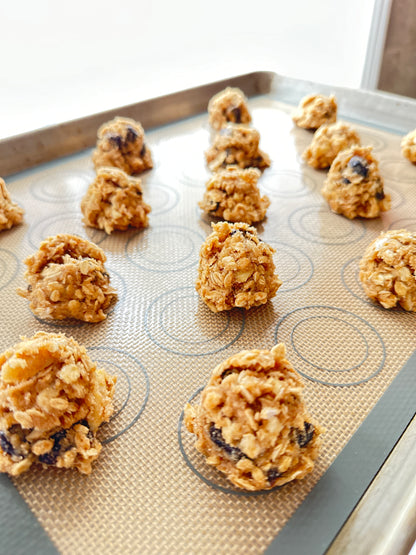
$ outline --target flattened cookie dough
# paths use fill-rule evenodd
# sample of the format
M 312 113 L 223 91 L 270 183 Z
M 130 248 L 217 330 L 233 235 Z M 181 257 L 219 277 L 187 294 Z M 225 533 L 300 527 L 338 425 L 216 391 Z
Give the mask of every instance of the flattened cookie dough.
M 113 399 L 116 379 L 97 367 L 90 359 L 85 349 L 73 339 L 61 334 L 38 332 L 33 338 L 22 338 L 22 342 L 0 354 L 0 471 L 16 476 L 26 471 L 35 463 L 62 468 L 75 468 L 84 475 L 91 472 L 91 465 L 98 457 L 102 447 L 95 434 L 101 424 L 108 421 L 113 412 Z
M 99 128 L 97 145 L 92 158 L 96 169 L 103 167 L 116 167 L 131 175 L 138 174 L 153 167 L 152 159 L 150 150 L 145 141 L 145 137 L 143 128 L 140 123 L 128 118 L 115 117 L 115 119 L 105 123 Z
M 379 216 L 381 212 L 389 209 L 391 204 L 390 195 L 384 193 L 383 180 L 379 172 L 378 161 L 372 156 L 372 147 L 354 146 L 339 153 L 332 164 L 322 190 L 322 194 L 328 202 L 331 209 L 335 212 L 343 215 L 350 219 L 358 217 L 375 218 Z
M 196 289 L 202 299 L 213 312 L 229 310 L 235 307 L 241 307 L 246 309 L 264 304 L 275 295 L 282 282 L 275 273 L 275 266 L 273 260 L 274 249 L 258 238 L 256 229 L 243 223 L 230 224 L 226 222 L 220 222 L 211 226 L 213 230 L 201 247 L 198 274 L 196 282 Z
M 416 312 L 416 233 L 402 229 L 384 232 L 368 246 L 360 263 L 360 278 L 365 292 L 369 298 L 380 303 L 385 308 L 392 308 L 399 304 L 404 310 Z
M 247 490 L 265 490 L 300 479 L 313 470 L 321 442 L 321 429 L 307 414 L 302 395 L 303 382 L 286 357 L 284 344 L 279 344 L 270 350 L 245 350 L 231 357 L 216 367 L 202 394 L 200 406 L 187 404 L 185 411 L 185 424 L 188 430 L 197 436 L 196 449 L 206 457 L 206 462 L 220 470 L 234 485 Z
M 292 118 L 296 125 L 302 128 L 309 129 L 318 129 L 321 125 L 335 122 L 337 115 L 337 103 L 334 95 L 327 96 L 319 94 L 311 94 L 302 99 L 298 107 L 293 113 Z
M 16 225 L 20 224 L 23 220 L 24 211 L 22 208 L 12 201 L 4 180 L 0 177 L 0 231 L 6 230 Z
M 131 227 L 140 228 L 148 226 L 148 214 L 151 210 L 150 206 L 143 201 L 143 194 L 140 179 L 128 175 L 124 172 L 116 168 L 98 168 L 97 177 L 89 187 L 86 194 L 81 203 L 81 209 L 84 216 L 84 223 L 91 227 L 102 229 L 109 235 L 114 230 L 125 230 Z
M 110 285 L 110 278 L 104 266 L 106 257 L 102 249 L 90 242 L 77 236 L 65 234 L 60 234 L 49 238 L 41 243 L 39 250 L 25 261 L 28 268 L 25 273 L 25 277 L 29 284 L 27 289 L 18 289 L 18 293 L 30 301 L 30 307 L 33 313 L 40 318 L 45 319 L 49 318 L 56 319 L 74 318 L 88 322 L 99 322 L 106 318 L 105 311 L 117 297 L 116 292 Z
M 314 135 L 311 144 L 303 153 L 303 157 L 310 166 L 316 169 L 324 169 L 329 167 L 340 152 L 354 145 L 361 145 L 359 134 L 348 124 L 343 122 L 338 123 L 321 125 Z
M 251 122 L 251 117 L 247 105 L 247 99 L 242 91 L 238 88 L 227 87 L 225 90 L 221 91 L 212 97 L 208 104 L 209 122 L 212 128 L 218 131 L 228 123 L 247 124 Z
M 270 157 L 259 149 L 260 135 L 258 131 L 246 125 L 228 124 L 215 136 L 212 146 L 205 153 L 206 159 L 209 169 L 213 172 L 231 165 L 236 165 L 241 168 L 254 167 L 263 170 L 270 166 Z
M 259 170 L 254 168 L 242 169 L 235 166 L 231 166 L 214 174 L 212 178 L 207 182 L 206 189 L 202 202 L 199 203 L 200 208 L 209 215 L 233 222 L 243 222 L 249 224 L 263 220 L 270 202 L 267 196 L 261 197 L 257 184 L 259 178 L 261 174 Z
M 401 145 L 402 155 L 406 158 L 412 163 L 416 164 L 416 129 L 407 134 L 401 141 Z

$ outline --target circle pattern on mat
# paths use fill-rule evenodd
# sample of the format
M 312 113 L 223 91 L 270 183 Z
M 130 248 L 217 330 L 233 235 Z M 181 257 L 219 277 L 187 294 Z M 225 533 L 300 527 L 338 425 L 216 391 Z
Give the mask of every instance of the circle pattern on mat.
M 86 171 L 75 170 L 71 171 L 62 171 L 58 173 L 53 173 L 39 177 L 31 183 L 30 191 L 34 197 L 42 201 L 50 203 L 60 203 L 69 202 L 81 199 L 85 194 L 89 185 L 94 180 L 94 173 Z
M 404 159 L 400 160 L 394 159 L 381 159 L 380 162 L 380 173 L 385 179 L 389 179 L 396 182 L 400 182 L 414 184 L 416 179 L 416 170 L 414 166 L 408 161 Z
M 277 274 L 283 283 L 279 289 L 279 293 L 290 291 L 297 289 L 309 282 L 312 277 L 314 270 L 313 263 L 309 256 L 300 249 L 292 246 L 288 244 L 264 238 L 267 243 L 275 249 L 274 259 Z
M 390 186 L 385 186 L 384 188 L 385 192 L 391 195 L 391 209 L 395 209 L 399 207 L 404 204 L 405 200 L 405 198 L 401 192 L 396 189 L 394 189 Z
M 334 213 L 321 205 L 311 205 L 313 206 L 302 207 L 291 213 L 289 217 L 289 226 L 294 233 L 309 242 L 320 243 L 330 245 L 340 245 L 353 243 L 359 241 L 365 235 L 366 230 L 363 222 L 355 220 L 350 220 L 340 215 Z
M 152 209 L 151 214 L 153 216 L 163 214 L 173 209 L 179 203 L 179 194 L 176 190 L 169 186 L 161 183 L 148 183 L 144 195 L 144 201 L 150 205 Z
M 131 236 L 127 241 L 125 249 L 127 258 L 134 264 L 144 270 L 163 273 L 180 271 L 198 264 L 200 246 L 204 240 L 203 236 L 189 228 L 175 225 L 160 225 L 158 226 L 152 226 Z
M 403 219 L 396 220 L 390 224 L 389 229 L 389 230 L 393 230 L 406 229 L 407 231 L 416 233 L 416 218 L 401 218 Z
M 106 233 L 100 230 L 84 226 L 81 213 L 73 211 L 48 217 L 39 221 L 30 228 L 28 235 L 28 239 L 30 244 L 33 248 L 38 249 L 41 242 L 47 237 L 63 233 L 68 234 L 77 235 L 86 239 L 98 245 L 107 238 Z
M 307 379 L 326 385 L 341 386 L 357 385 L 368 381 L 376 376 L 384 366 L 385 356 L 385 347 L 380 335 L 374 327 L 361 317 L 343 309 L 327 306 L 316 305 L 303 307 L 296 309 L 282 317 L 277 324 L 275 332 L 275 343 L 284 342 L 287 348 L 288 358 L 296 370 Z
M 280 489 L 278 486 L 269 490 L 257 491 L 247 491 L 236 487 L 226 478 L 224 474 L 215 468 L 207 464 L 205 457 L 197 451 L 195 444 L 197 439 L 195 435 L 190 433 L 186 428 L 183 421 L 184 417 L 183 410 L 179 418 L 178 429 L 178 439 L 180 451 L 188 467 L 203 481 L 212 488 L 219 490 L 225 493 L 243 496 L 251 496 L 264 495 Z M 187 401 L 199 403 L 203 388 L 201 388 Z
M 371 146 L 373 147 L 374 151 L 378 151 L 383 150 L 386 146 L 384 139 L 374 133 L 367 130 L 359 130 L 359 135 L 361 139 L 361 144 Z
M 175 354 L 187 356 L 201 356 L 216 353 L 225 349 L 234 343 L 242 334 L 245 324 L 245 311 L 239 309 L 213 314 L 201 301 L 197 293 L 193 287 L 181 287 L 164 293 L 155 299 L 146 310 L 145 319 L 145 328 L 149 338 L 161 348 Z
M 290 198 L 304 196 L 313 192 L 316 187 L 315 181 L 309 176 L 301 172 L 292 170 L 275 170 L 271 169 L 264 173 L 261 182 L 262 187 L 266 193 L 275 196 Z
M 117 383 L 114 400 L 115 411 L 109 422 L 102 425 L 99 434 L 103 443 L 108 443 L 116 439 L 135 424 L 144 410 L 149 394 L 149 380 L 145 369 L 137 359 L 125 351 L 109 347 L 89 347 L 88 353 L 99 368 L 103 368 L 111 375 L 117 375 Z
M 0 290 L 3 289 L 9 285 L 17 275 L 19 266 L 19 262 L 15 254 L 5 249 L 0 248 Z

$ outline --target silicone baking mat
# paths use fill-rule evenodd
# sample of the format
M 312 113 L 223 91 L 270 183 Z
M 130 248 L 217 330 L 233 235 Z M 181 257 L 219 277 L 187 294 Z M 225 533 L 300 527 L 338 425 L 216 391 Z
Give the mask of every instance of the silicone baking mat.
M 380 404 L 373 434 L 386 441 L 385 458 L 414 413 L 414 401 L 399 388 L 389 388 L 415 349 L 415 315 L 399 309 L 387 311 L 373 304 L 364 295 L 358 279 L 358 262 L 367 245 L 383 230 L 401 228 L 416 231 L 416 168 L 400 156 L 400 135 L 387 128 L 354 122 L 364 144 L 372 145 L 393 204 L 391 210 L 375 220 L 349 220 L 330 211 L 320 192 L 326 172 L 313 170 L 302 162 L 301 154 L 312 138 L 312 133 L 294 127 L 290 115 L 293 107 L 268 93 L 249 100 L 254 126 L 261 133 L 260 147 L 271 156 L 272 165 L 260 178 L 259 187 L 272 201 L 265 220 L 257 226 L 260 237 L 274 247 L 277 272 L 283 283 L 275 298 L 260 308 L 213 314 L 194 292 L 199 249 L 210 230 L 210 219 L 197 208 L 209 176 L 203 156 L 211 141 L 206 113 L 146 132 L 155 168 L 143 176 L 144 200 L 152 206 L 149 228 L 111 234 L 83 226 L 79 203 L 94 177 L 91 150 L 32 169 L 6 180 L 12 196 L 25 210 L 25 223 L 0 235 L 1 351 L 17 342 L 20 335 L 31 336 L 37 331 L 64 332 L 86 346 L 91 357 L 117 378 L 115 417 L 100 431 L 105 446 L 89 477 L 73 471 L 34 469 L 12 481 L 60 553 L 262 553 L 285 528 L 301 537 L 304 521 L 290 518 L 302 505 L 314 513 L 314 528 L 325 534 L 324 507 L 314 487 L 351 439 L 386 391 L 395 391 L 392 404 Z M 195 438 L 184 429 L 182 409 L 188 400 L 197 398 L 215 365 L 244 348 L 270 349 L 277 342 L 285 342 L 289 359 L 304 378 L 308 411 L 326 428 L 322 450 L 313 473 L 301 481 L 267 492 L 248 493 L 235 488 L 207 464 L 194 448 Z M 104 322 L 97 324 L 46 322 L 34 317 L 26 301 L 15 294 L 16 287 L 24 285 L 24 261 L 47 236 L 62 232 L 75 233 L 103 247 L 108 259 L 106 265 L 120 298 Z M 369 482 L 355 490 L 357 469 L 368 460 L 374 476 L 383 460 L 363 433 L 351 458 L 356 462 L 344 476 L 347 491 L 352 483 L 356 502 Z M 338 496 L 337 505 L 346 507 L 333 484 L 324 478 L 318 486 L 327 485 L 327 498 Z M 392 405 L 404 417 L 395 433 L 390 428 Z M 11 489 L 3 478 L 2 513 L 10 501 Z M 339 93 L 340 119 L 352 119 Z M 19 528 L 13 526 L 14 541 L 31 546 L 31 536 L 16 538 Z M 44 545 L 34 527 L 33 540 Z

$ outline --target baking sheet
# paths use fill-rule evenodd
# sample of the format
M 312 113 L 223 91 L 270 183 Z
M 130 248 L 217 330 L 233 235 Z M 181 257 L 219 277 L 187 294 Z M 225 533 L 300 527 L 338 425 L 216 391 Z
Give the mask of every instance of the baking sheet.
M 385 189 L 392 195 L 392 209 L 375 221 L 351 221 L 331 213 L 319 192 L 326 174 L 303 165 L 300 155 L 313 136 L 308 132 L 294 127 L 289 115 L 305 85 L 280 78 L 275 89 L 249 100 L 254 125 L 261 133 L 261 148 L 271 156 L 272 165 L 259 180 L 260 189 L 272 199 L 266 220 L 257 226 L 260 236 L 276 249 L 275 262 L 283 284 L 271 303 L 248 311 L 236 310 L 226 314 L 212 314 L 198 297 L 194 289 L 200 245 L 210 230 L 210 220 L 197 209 L 209 174 L 205 168 L 203 152 L 210 144 L 206 113 L 146 132 L 156 168 L 143 176 L 144 198 L 152 207 L 149 229 L 111 234 L 83 227 L 79 203 L 94 175 L 90 150 L 8 178 L 10 195 L 26 209 L 25 224 L 0 235 L 1 350 L 16 342 L 21 334 L 31 336 L 38 330 L 66 332 L 87 346 L 91 357 L 118 377 L 115 419 L 101 431 L 107 444 L 89 477 L 61 470 L 36 470 L 13 481 L 60 553 L 141 551 L 163 553 L 261 553 L 266 549 L 331 465 L 392 383 L 415 348 L 415 315 L 399 310 L 385 311 L 366 300 L 357 279 L 358 261 L 368 243 L 383 230 L 402 227 L 415 231 L 416 168 L 400 157 L 398 130 L 366 108 L 371 125 L 355 124 L 364 143 L 372 144 L 385 180 Z M 232 487 L 223 477 L 208 467 L 193 447 L 194 439 L 182 426 L 182 409 L 187 400 L 196 397 L 216 364 L 237 351 L 249 348 L 269 348 L 278 341 L 286 342 L 289 359 L 305 379 L 305 398 L 310 412 L 327 428 L 322 452 L 313 474 L 301 481 L 267 493 L 247 493 Z M 16 296 L 15 288 L 23 285 L 24 258 L 35 251 L 44 237 L 61 232 L 76 233 L 99 244 L 108 255 L 107 267 L 120 298 L 106 322 L 92 325 L 42 322 L 31 314 L 25 300 Z M 342 119 L 367 121 L 355 109 L 352 91 L 337 92 Z M 360 444 L 363 460 L 371 456 L 364 442 Z M 379 96 L 383 107 L 389 98 Z M 402 408 L 402 398 L 394 401 Z

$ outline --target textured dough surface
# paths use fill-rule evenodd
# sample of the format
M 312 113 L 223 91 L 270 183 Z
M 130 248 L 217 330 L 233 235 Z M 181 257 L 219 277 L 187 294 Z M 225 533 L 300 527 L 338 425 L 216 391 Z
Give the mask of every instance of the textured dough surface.
M 270 202 L 267 196 L 261 197 L 257 183 L 260 176 L 260 170 L 253 168 L 241 169 L 235 166 L 231 166 L 223 170 L 216 172 L 206 185 L 206 191 L 202 200 L 199 204 L 200 208 L 208 214 L 231 222 L 243 222 L 249 224 L 263 220 Z
M 251 122 L 251 117 L 247 105 L 247 99 L 242 91 L 238 88 L 227 87 L 227 88 L 213 96 L 210 100 L 208 104 L 209 123 L 213 129 L 218 131 L 228 123 L 247 124 Z
M 77 236 L 65 234 L 60 234 L 48 238 L 42 242 L 38 251 L 26 259 L 27 269 L 25 273 L 25 277 L 29 284 L 28 289 L 19 289 L 18 293 L 30 301 L 30 308 L 35 315 L 43 319 L 49 318 L 56 319 L 74 318 L 88 322 L 98 322 L 106 318 L 105 311 L 117 297 L 115 290 L 110 285 L 110 278 L 105 268 L 104 264 L 106 257 L 103 250 L 94 244 Z
M 210 170 L 214 172 L 231 165 L 236 165 L 242 168 L 255 167 L 263 170 L 270 166 L 270 157 L 259 149 L 260 135 L 257 130 L 246 125 L 240 124 L 228 124 L 220 130 L 215 137 L 212 145 L 205 153 L 207 163 Z
M 398 304 L 407 311 L 416 311 L 416 233 L 402 229 L 384 232 L 368 246 L 360 262 L 360 278 L 365 292 L 369 298 L 380 303 L 385 308 L 392 308 Z
M 273 256 L 274 249 L 258 238 L 256 229 L 243 223 L 230 224 L 226 222 L 220 222 L 211 226 L 213 230 L 201 247 L 198 274 L 196 282 L 196 289 L 202 299 L 212 311 L 216 312 L 241 307 L 246 309 L 264 304 L 275 295 L 282 282 L 277 278 Z
M 246 350 L 232 356 L 215 368 L 209 381 L 202 393 L 200 405 L 187 404 L 185 411 L 185 424 L 189 431 L 197 436 L 196 449 L 206 457 L 206 462 L 220 470 L 234 485 L 247 490 L 260 490 L 269 489 L 303 477 L 313 470 L 321 442 L 319 425 L 312 422 L 306 411 L 302 396 L 303 382 L 286 358 L 284 344 L 279 344 L 270 350 Z
M 140 179 L 128 175 L 124 172 L 116 168 L 98 168 L 96 177 L 89 187 L 81 203 L 81 210 L 84 216 L 84 223 L 91 227 L 102 229 L 109 235 L 114 230 L 125 230 L 131 227 L 140 228 L 148 226 L 148 214 L 151 210 L 150 206 L 143 201 L 143 193 Z
M 22 208 L 12 201 L 4 180 L 0 177 L 0 231 L 6 230 L 16 225 L 20 224 L 23 220 L 24 211 Z
M 389 209 L 391 204 L 390 195 L 384 193 L 384 183 L 379 171 L 378 161 L 372 156 L 372 147 L 354 146 L 339 153 L 332 164 L 322 190 L 322 194 L 328 202 L 331 209 L 335 212 L 343 215 L 350 219 L 358 217 L 375 218 L 379 216 L 381 212 Z
M 97 368 L 88 355 L 85 348 L 72 339 L 62 334 L 38 332 L 33 338 L 26 338 L 0 355 L 0 471 L 15 476 L 27 470 L 35 463 L 62 468 L 75 468 L 83 474 L 91 473 L 91 465 L 98 457 L 102 447 L 96 435 L 99 426 L 110 419 L 113 409 L 113 398 L 116 378 Z
M 321 125 L 335 122 L 337 117 L 337 103 L 334 95 L 327 96 L 318 94 L 311 94 L 302 99 L 297 109 L 293 113 L 292 118 L 296 125 L 302 128 L 309 129 L 318 129 Z
M 346 123 L 342 122 L 331 124 L 324 124 L 315 132 L 310 146 L 303 152 L 303 157 L 310 166 L 316 169 L 324 169 L 329 167 L 340 152 L 354 145 L 360 145 L 361 143 L 358 133 Z
M 403 156 L 413 163 L 416 163 L 416 129 L 407 134 L 401 141 L 401 147 Z
M 140 123 L 132 119 L 117 117 L 115 119 L 105 123 L 98 129 L 98 138 L 96 148 L 93 153 L 92 159 L 96 169 L 103 167 L 116 167 L 131 175 L 138 174 L 153 167 L 151 152 L 145 142 L 145 137 L 143 128 Z

